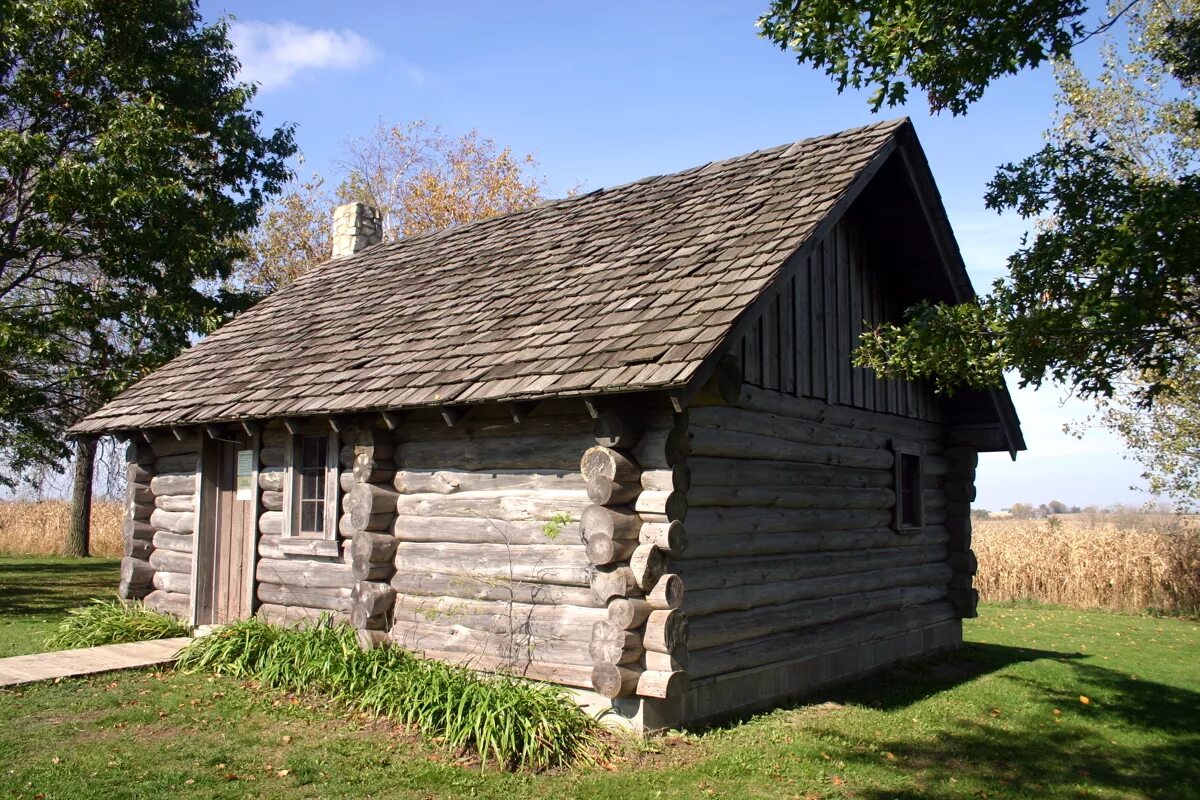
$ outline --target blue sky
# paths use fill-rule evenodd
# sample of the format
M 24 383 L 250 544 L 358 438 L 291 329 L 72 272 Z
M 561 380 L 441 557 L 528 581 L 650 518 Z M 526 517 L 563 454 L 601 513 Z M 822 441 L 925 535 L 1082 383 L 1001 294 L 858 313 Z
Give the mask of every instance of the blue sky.
M 427 118 L 454 135 L 472 129 L 537 159 L 551 194 L 613 185 L 872 121 L 864 93 L 837 94 L 832 82 L 757 37 L 754 22 L 767 3 L 641 3 L 459 2 L 453 4 L 200 0 L 207 18 L 231 14 L 245 78 L 261 83 L 257 104 L 270 125 L 293 122 L 306 160 L 300 171 L 329 172 L 345 139 L 367 133 L 378 119 L 404 121 Z M 998 81 L 966 117 L 931 117 L 918 100 L 906 108 L 885 110 L 882 116 L 912 115 L 976 286 L 982 290 L 997 276 L 1025 227 L 1020 220 L 1000 217 L 982 207 L 983 188 L 998 164 L 1024 157 L 1039 148 L 1053 108 L 1053 77 L 1044 70 Z M 1063 423 L 1085 417 L 1089 407 L 1074 400 L 1063 404 L 1061 390 L 1015 391 L 1029 449 L 1013 465 L 1005 454 L 981 456 L 977 506 L 995 509 L 1020 501 L 1060 500 L 1078 505 L 1144 502 L 1146 496 L 1129 489 L 1139 482 L 1137 465 L 1123 459 L 1120 441 L 1100 430 L 1078 440 L 1061 432 Z

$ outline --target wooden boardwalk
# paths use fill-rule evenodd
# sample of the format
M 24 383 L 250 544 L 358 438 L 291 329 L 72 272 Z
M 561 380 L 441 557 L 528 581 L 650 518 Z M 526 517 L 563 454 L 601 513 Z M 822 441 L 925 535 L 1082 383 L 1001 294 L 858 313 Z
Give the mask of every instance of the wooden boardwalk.
M 120 644 L 19 656 L 0 659 L 0 687 L 109 671 L 144 667 L 173 662 L 180 651 L 191 639 L 186 636 L 152 641 Z

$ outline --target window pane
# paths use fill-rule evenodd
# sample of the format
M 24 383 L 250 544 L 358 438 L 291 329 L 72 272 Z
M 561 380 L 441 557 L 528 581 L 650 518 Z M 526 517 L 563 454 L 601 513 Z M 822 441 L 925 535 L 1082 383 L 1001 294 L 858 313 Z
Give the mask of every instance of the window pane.
M 324 532 L 324 501 L 302 501 L 300 508 L 301 513 L 300 526 L 300 532 L 306 534 L 320 534 Z
M 299 443 L 296 486 L 299 494 L 297 507 L 298 515 L 298 532 L 303 535 L 324 535 L 324 521 L 326 478 L 326 465 L 329 440 L 327 436 L 308 436 L 302 438 Z
M 900 524 L 905 527 L 918 527 L 922 526 L 921 513 L 921 499 L 922 490 L 920 457 L 913 454 L 900 454 L 900 481 L 898 501 Z
M 324 469 L 326 460 L 327 437 L 323 436 L 306 437 L 302 440 L 301 455 L 301 469 Z

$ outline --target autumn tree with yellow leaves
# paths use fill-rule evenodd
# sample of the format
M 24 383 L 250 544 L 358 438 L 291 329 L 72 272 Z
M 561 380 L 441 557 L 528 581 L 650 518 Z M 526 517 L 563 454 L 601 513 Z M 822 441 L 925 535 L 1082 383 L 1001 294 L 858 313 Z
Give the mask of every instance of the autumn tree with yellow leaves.
M 340 175 L 334 189 L 320 174 L 294 181 L 263 215 L 250 240 L 250 257 L 242 264 L 241 277 L 248 287 L 263 294 L 290 283 L 300 274 L 329 257 L 332 210 L 338 204 L 359 201 L 377 207 L 383 215 L 385 241 L 439 230 L 543 203 L 545 180 L 536 174 L 537 163 L 531 155 L 520 156 L 473 130 L 459 137 L 446 136 L 438 127 L 424 120 L 401 125 L 380 121 L 369 135 L 347 141 L 343 157 L 336 162 Z

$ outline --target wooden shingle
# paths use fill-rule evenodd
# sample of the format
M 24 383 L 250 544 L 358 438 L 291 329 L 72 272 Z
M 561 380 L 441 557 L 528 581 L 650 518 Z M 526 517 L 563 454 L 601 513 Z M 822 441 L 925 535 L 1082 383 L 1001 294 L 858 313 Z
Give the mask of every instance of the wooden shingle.
M 257 304 L 75 426 L 76 433 L 222 421 L 269 415 L 298 415 L 679 387 L 687 384 L 722 345 L 737 317 L 773 283 L 788 257 L 806 242 L 859 176 L 906 122 L 895 120 L 757 152 L 672 175 L 654 177 L 439 232 L 372 246 L 355 255 L 326 262 Z M 664 355 L 644 361 L 652 350 Z

